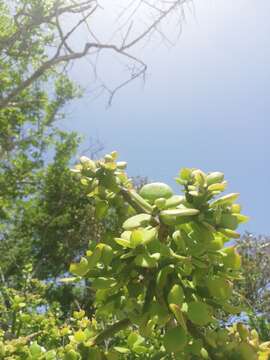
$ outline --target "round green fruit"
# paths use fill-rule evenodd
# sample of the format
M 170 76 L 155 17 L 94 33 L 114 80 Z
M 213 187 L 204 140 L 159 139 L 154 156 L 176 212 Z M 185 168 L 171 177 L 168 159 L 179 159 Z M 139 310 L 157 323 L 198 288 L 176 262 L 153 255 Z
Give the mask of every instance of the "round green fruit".
M 140 191 L 140 195 L 151 203 L 154 203 L 156 199 L 163 198 L 167 199 L 170 198 L 173 194 L 173 192 L 171 188 L 166 184 L 157 182 L 158 183 L 153 183 L 147 184 L 142 187 Z

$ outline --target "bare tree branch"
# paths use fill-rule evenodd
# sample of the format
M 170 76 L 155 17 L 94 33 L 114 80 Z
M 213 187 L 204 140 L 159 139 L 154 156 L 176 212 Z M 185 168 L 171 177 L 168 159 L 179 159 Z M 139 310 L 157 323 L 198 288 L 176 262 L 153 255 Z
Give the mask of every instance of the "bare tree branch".
M 147 67 L 145 63 L 136 56 L 128 52 L 154 32 L 160 35 L 165 42 L 172 44 L 162 31 L 158 27 L 166 17 L 180 9 L 181 18 L 183 5 L 190 0 L 176 0 L 172 1 L 158 0 L 147 0 L 131 1 L 128 7 L 135 5 L 131 10 L 127 23 L 117 30 L 118 32 L 125 27 L 125 33 L 120 43 L 116 42 L 101 43 L 98 39 L 89 25 L 88 19 L 93 17 L 100 6 L 96 0 L 87 0 L 83 1 L 71 1 L 67 6 L 63 6 L 60 1 L 55 1 L 54 5 L 48 14 L 36 19 L 31 13 L 27 13 L 27 9 L 25 6 L 21 12 L 15 15 L 17 25 L 17 31 L 8 38 L 0 39 L 0 49 L 4 50 L 1 55 L 2 56 L 9 51 L 18 42 L 23 42 L 28 32 L 34 29 L 38 29 L 42 24 L 49 24 L 55 28 L 55 36 L 59 36 L 59 42 L 56 48 L 55 54 L 47 60 L 37 66 L 36 70 L 29 74 L 27 78 L 23 79 L 10 90 L 4 90 L 0 99 L 0 110 L 17 100 L 15 98 L 24 90 L 30 86 L 50 70 L 54 69 L 61 64 L 68 64 L 75 60 L 94 54 L 93 50 L 97 51 L 97 57 L 102 50 L 110 50 L 127 59 L 134 64 L 131 69 L 130 76 L 111 90 L 106 86 L 105 87 L 109 93 L 109 106 L 115 94 L 115 93 L 132 81 L 140 77 L 144 78 Z M 148 7 L 158 14 L 158 16 L 154 15 L 153 20 L 136 36 L 128 42 L 128 39 L 133 31 L 134 25 L 133 17 L 142 5 Z M 84 43 L 82 50 L 76 52 L 70 44 L 72 37 L 81 25 L 86 25 L 87 29 L 92 41 Z M 70 30 L 65 31 L 65 27 L 61 23 L 61 16 L 73 16 L 75 15 L 81 17 Z M 122 12 L 119 16 L 124 16 Z M 19 25 L 21 20 L 23 25 Z

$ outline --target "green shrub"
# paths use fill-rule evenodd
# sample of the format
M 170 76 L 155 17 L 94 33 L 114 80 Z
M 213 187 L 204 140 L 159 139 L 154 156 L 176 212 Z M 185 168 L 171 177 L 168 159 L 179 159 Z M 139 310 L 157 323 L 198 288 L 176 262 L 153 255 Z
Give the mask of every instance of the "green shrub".
M 63 282 L 74 282 L 86 279 L 90 282 L 94 297 L 95 317 L 88 319 L 83 311 L 75 312 L 67 324 L 58 323 L 56 311 L 55 322 L 50 331 L 41 329 L 35 336 L 35 343 L 25 337 L 8 340 L 3 333 L 0 348 L 3 358 L 12 359 L 149 359 L 236 359 L 241 360 L 268 359 L 270 355 L 269 342 L 261 343 L 257 333 L 240 323 L 228 328 L 221 326 L 220 313 L 229 315 L 242 313 L 243 307 L 233 305 L 232 300 L 234 292 L 233 283 L 240 278 L 241 260 L 236 247 L 226 244 L 232 239 L 240 237 L 236 231 L 238 224 L 248 219 L 240 213 L 240 206 L 235 203 L 239 194 L 235 193 L 219 196 L 226 188 L 223 174 L 218 172 L 208 174 L 196 169 L 182 169 L 175 181 L 183 187 L 183 195 L 174 194 L 168 185 L 160 183 L 147 184 L 137 193 L 125 171 L 126 163 L 117 162 L 117 153 L 113 152 L 97 162 L 83 157 L 73 172 L 95 203 L 96 217 L 101 220 L 113 214 L 123 226 L 120 232 L 106 227 L 103 236 L 90 244 L 89 248 L 79 262 L 71 264 L 70 271 L 76 277 L 64 278 Z

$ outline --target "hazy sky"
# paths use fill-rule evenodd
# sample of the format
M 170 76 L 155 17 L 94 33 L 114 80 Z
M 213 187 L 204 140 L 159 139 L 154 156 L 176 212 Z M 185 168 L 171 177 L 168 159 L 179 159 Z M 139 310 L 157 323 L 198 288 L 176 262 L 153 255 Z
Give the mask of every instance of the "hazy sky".
M 92 80 L 89 74 L 89 64 L 83 63 L 73 69 L 73 77 L 89 89 L 83 99 L 74 103 L 67 109 L 68 117 L 63 126 L 67 130 L 76 130 L 87 138 L 97 138 L 104 143 L 106 153 L 116 149 L 120 154 L 122 159 L 129 162 L 129 174 L 146 176 L 151 180 L 168 182 L 178 191 L 173 179 L 181 167 L 198 167 L 205 171 L 219 170 L 224 172 L 229 183 L 229 192 L 241 192 L 240 201 L 243 205 L 243 212 L 251 217 L 250 222 L 241 229 L 256 233 L 270 234 L 270 160 L 270 148 L 267 142 L 270 132 L 269 116 L 270 112 L 270 0 L 193 0 L 195 12 L 187 14 L 182 34 L 176 46 L 168 48 L 155 42 L 144 49 L 142 54 L 149 67 L 147 78 L 145 85 L 140 81 L 135 82 L 118 93 L 111 107 L 107 110 L 105 95 L 94 102 L 91 92 Z M 110 77 L 114 73 L 113 58 L 107 57 L 104 61 L 106 70 L 104 76 Z

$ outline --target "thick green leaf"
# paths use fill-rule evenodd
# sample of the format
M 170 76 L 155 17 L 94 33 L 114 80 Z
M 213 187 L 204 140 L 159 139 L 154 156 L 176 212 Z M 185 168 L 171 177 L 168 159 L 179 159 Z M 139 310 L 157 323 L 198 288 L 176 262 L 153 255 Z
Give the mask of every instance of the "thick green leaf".
M 101 261 L 107 266 L 110 265 L 111 262 L 113 258 L 113 250 L 111 246 L 105 244 L 103 248 L 102 249 Z
M 232 247 L 227 247 L 222 250 L 222 252 L 225 256 L 223 257 L 223 261 L 224 267 L 230 269 L 228 268 L 235 270 L 239 270 L 241 266 L 241 257 L 237 251 L 237 248 L 234 246 L 230 246 Z
M 76 341 L 76 342 L 80 343 L 85 341 L 87 338 L 86 334 L 83 332 L 85 331 L 79 330 L 78 331 L 74 333 L 74 338 Z
M 208 186 L 216 183 L 221 183 L 224 179 L 224 174 L 220 172 L 213 172 L 207 175 L 207 182 Z
M 125 354 L 130 353 L 130 349 L 122 347 L 116 346 L 113 348 L 118 352 L 122 354 Z
M 188 303 L 188 308 L 187 315 L 188 317 L 194 324 L 202 326 L 209 324 L 212 320 L 211 312 L 210 311 L 210 307 L 206 304 L 200 301 L 195 301 Z
M 184 299 L 184 294 L 182 286 L 178 284 L 174 284 L 176 285 L 173 285 L 168 294 L 168 304 L 175 304 L 180 305 L 183 303 Z
M 148 268 L 152 268 L 156 267 L 158 263 L 156 258 L 152 255 L 151 257 L 149 254 L 145 253 L 146 254 L 140 254 L 136 256 L 135 260 L 135 264 L 138 266 Z
M 238 218 L 235 216 L 231 214 L 222 214 L 221 217 L 220 222 L 220 226 L 224 228 L 229 228 L 227 229 L 235 230 L 238 226 Z
M 169 329 L 165 333 L 163 341 L 164 345 L 164 346 L 168 353 L 173 353 L 181 351 L 187 344 L 187 336 L 185 330 L 181 327 L 177 327 Z
M 95 210 L 95 215 L 99 220 L 103 219 L 106 215 L 108 211 L 109 207 L 109 205 L 107 201 L 103 200 L 98 200 L 96 201 Z
M 213 201 L 210 205 L 210 207 L 214 207 L 219 206 L 229 205 L 233 204 L 234 201 L 239 197 L 239 193 L 230 193 L 232 194 L 225 195 Z
M 116 284 L 116 280 L 114 278 L 98 277 L 100 278 L 95 278 L 92 282 L 92 287 L 95 289 L 107 289 Z
M 121 238 L 114 238 L 114 241 L 121 246 L 125 248 L 133 248 L 133 247 L 130 242 L 131 241 Z
M 103 249 L 105 246 L 105 244 L 98 244 L 92 253 L 89 250 L 87 253 L 88 267 L 89 269 L 93 269 L 96 266 L 100 259 L 102 254 Z
M 130 243 L 133 249 L 134 248 L 135 248 L 143 243 L 144 239 L 143 232 L 141 229 L 136 229 L 132 231 L 130 238 Z
M 179 173 L 180 178 L 183 180 L 187 181 L 189 180 L 192 173 L 192 169 L 188 168 L 182 168 Z
M 152 217 L 148 214 L 139 214 L 132 217 L 131 217 L 124 222 L 123 227 L 126 230 L 130 230 L 149 225 L 150 222 Z
M 166 184 L 156 182 L 158 183 L 153 183 L 147 184 L 142 187 L 140 191 L 140 194 L 143 198 L 148 200 L 149 202 L 154 203 L 156 199 L 163 198 L 170 198 L 173 194 L 173 192 L 171 188 Z
M 88 262 L 86 258 L 82 257 L 79 263 L 72 263 L 70 266 L 70 272 L 75 274 L 79 276 L 84 276 L 89 270 Z
M 219 299 L 225 300 L 230 298 L 232 294 L 232 285 L 230 281 L 226 279 L 220 277 L 216 277 L 207 280 L 206 283 L 210 293 L 214 298 Z
M 183 208 L 172 209 L 164 210 L 160 212 L 160 216 L 162 217 L 165 216 L 170 217 L 174 217 L 179 218 L 177 217 L 193 216 L 198 215 L 200 211 L 197 209 L 186 208 L 182 207 Z
M 164 207 L 165 209 L 174 208 L 179 205 L 184 203 L 185 201 L 185 197 L 183 196 L 178 195 L 174 195 L 165 201 L 165 205 Z

